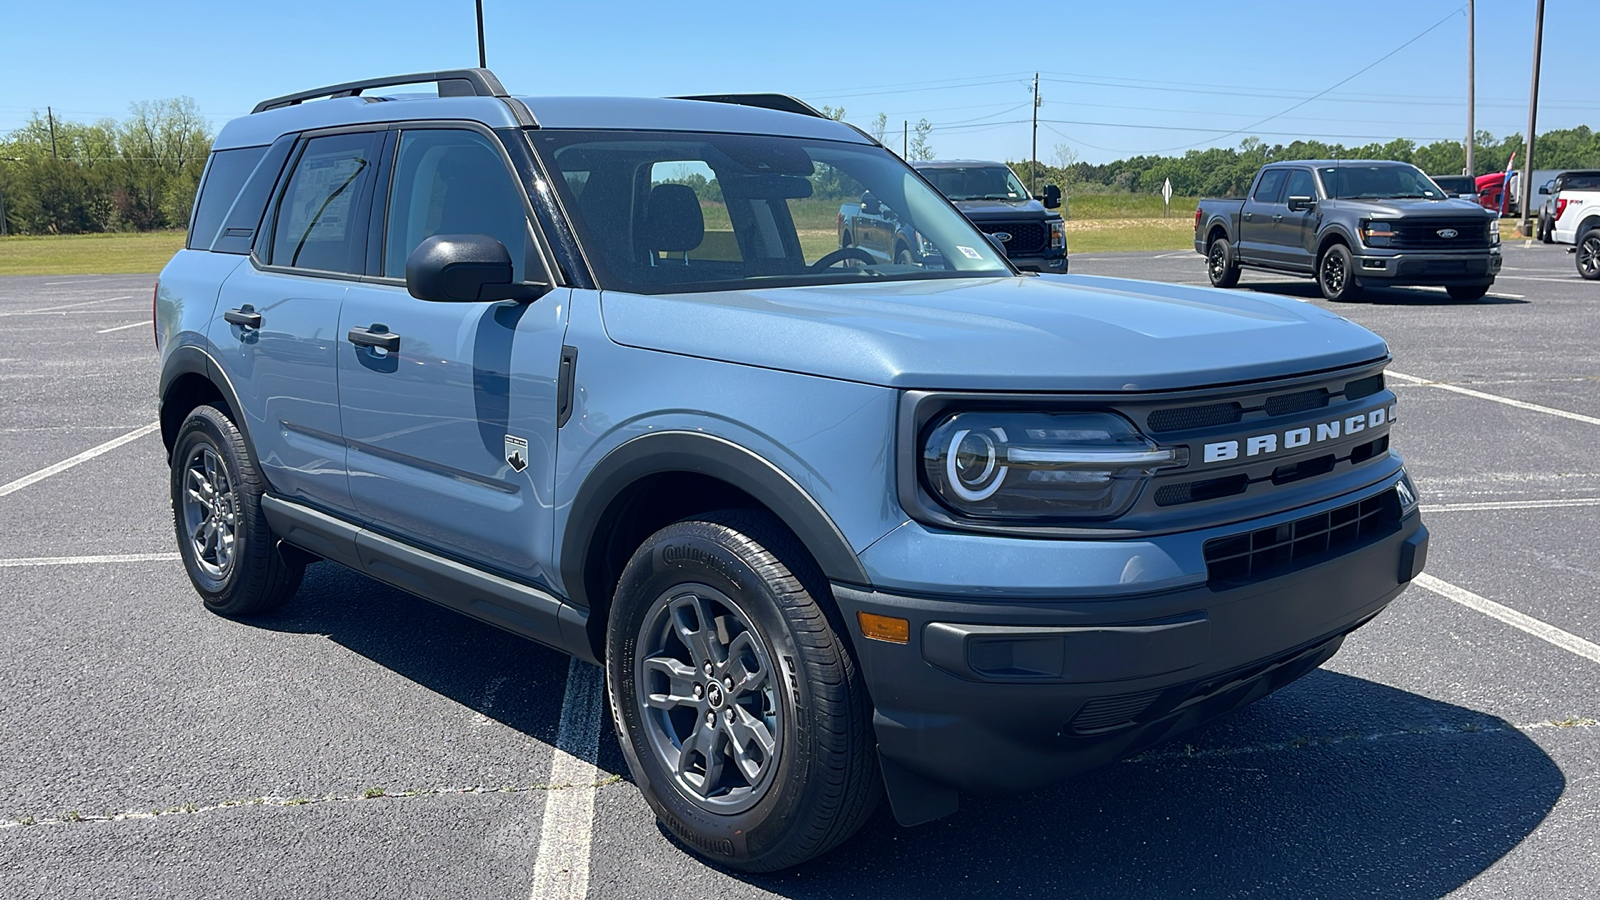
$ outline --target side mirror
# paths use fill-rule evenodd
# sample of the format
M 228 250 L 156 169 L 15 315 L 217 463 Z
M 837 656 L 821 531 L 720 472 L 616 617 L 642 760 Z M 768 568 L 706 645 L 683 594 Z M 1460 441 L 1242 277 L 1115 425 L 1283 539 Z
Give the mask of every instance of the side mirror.
M 1290 196 L 1287 201 L 1288 209 L 1293 212 L 1301 212 L 1311 210 L 1316 202 L 1315 198 L 1307 196 Z
M 1550 190 L 1550 186 L 1548 183 L 1544 185 L 1541 185 L 1538 191 L 1539 195 L 1547 195 L 1551 192 Z
M 530 301 L 536 299 L 548 290 L 548 285 L 512 283 L 513 265 L 508 251 L 499 240 L 482 234 L 464 235 L 436 235 L 423 240 L 409 256 L 406 265 L 406 284 L 408 292 L 419 300 L 442 302 L 472 302 L 506 300 Z
M 1060 189 L 1057 185 L 1047 184 L 1044 188 L 1044 196 L 1040 198 L 1047 209 L 1055 209 L 1060 207 L 1062 195 Z
M 1002 256 L 1008 256 L 1004 241 L 995 234 L 991 233 L 985 233 L 985 237 L 992 243 Z
M 875 196 L 869 193 L 862 194 L 861 205 L 861 213 L 868 215 L 876 216 L 881 214 L 881 204 Z

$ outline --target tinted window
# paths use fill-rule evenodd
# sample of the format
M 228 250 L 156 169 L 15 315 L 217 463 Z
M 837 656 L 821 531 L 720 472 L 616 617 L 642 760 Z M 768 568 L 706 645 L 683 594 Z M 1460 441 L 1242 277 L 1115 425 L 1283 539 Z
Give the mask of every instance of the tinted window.
M 531 246 L 520 186 L 509 173 L 495 144 L 475 132 L 460 130 L 413 130 L 401 134 L 388 213 L 383 272 L 388 277 L 404 277 L 407 257 L 425 238 L 439 234 L 483 234 L 497 239 L 506 247 L 512 259 L 514 280 L 522 280 Z
M 1306 197 L 1317 198 L 1314 178 L 1309 170 L 1295 169 L 1290 173 L 1284 197 Z
M 187 244 L 190 249 L 210 249 L 226 215 L 246 181 L 268 148 L 261 146 L 213 152 L 199 194 Z
M 1591 190 L 1600 189 L 1600 174 L 1575 174 L 1563 176 L 1560 187 L 1564 190 Z
M 1288 170 L 1278 169 L 1270 169 L 1263 172 L 1253 196 L 1255 201 L 1265 203 L 1274 203 L 1278 202 L 1285 179 Z
M 311 139 L 297 162 L 277 207 L 267 262 L 272 265 L 358 274 L 364 269 L 366 243 L 365 202 L 373 177 L 375 149 L 380 135 L 367 133 L 337 135 Z

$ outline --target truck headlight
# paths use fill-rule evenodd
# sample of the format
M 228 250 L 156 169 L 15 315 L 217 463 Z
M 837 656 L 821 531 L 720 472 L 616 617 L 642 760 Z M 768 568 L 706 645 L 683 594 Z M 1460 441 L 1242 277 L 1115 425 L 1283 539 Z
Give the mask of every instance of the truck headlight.
M 922 477 L 927 490 L 936 500 L 958 516 L 975 519 L 1040 522 L 1113 518 L 1128 510 L 1146 480 L 1158 469 L 1185 464 L 1186 448 L 1161 448 L 1137 432 L 1127 420 L 1112 413 L 1039 413 L 1004 411 L 969 411 L 946 415 L 927 432 L 922 447 Z
M 1490 220 L 1487 226 L 1487 233 L 1488 243 L 1493 246 L 1501 244 L 1501 237 L 1498 225 L 1498 220 Z
M 1364 221 L 1361 226 L 1361 234 L 1363 242 L 1368 246 L 1377 247 L 1389 246 L 1394 232 L 1392 223 L 1383 221 Z
M 1049 247 L 1052 249 L 1065 249 L 1067 245 L 1066 240 L 1065 226 L 1063 220 L 1052 220 L 1048 222 L 1049 230 Z

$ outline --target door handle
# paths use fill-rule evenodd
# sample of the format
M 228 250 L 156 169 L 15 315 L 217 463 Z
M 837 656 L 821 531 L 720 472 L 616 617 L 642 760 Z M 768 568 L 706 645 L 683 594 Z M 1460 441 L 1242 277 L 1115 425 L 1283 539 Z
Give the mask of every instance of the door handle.
M 1249 221 L 1252 219 L 1253 213 L 1249 212 L 1242 213 L 1242 217 L 1245 221 Z
M 400 347 L 400 334 L 389 332 L 382 324 L 376 324 L 368 328 L 354 327 L 348 332 L 347 339 L 356 346 L 366 346 L 381 349 L 390 352 L 397 352 Z
M 1271 217 L 1275 223 L 1281 222 L 1284 216 L 1280 214 L 1276 214 Z
M 247 329 L 255 329 L 259 330 L 262 324 L 262 316 L 248 304 L 238 308 L 225 311 L 223 318 L 227 323 Z

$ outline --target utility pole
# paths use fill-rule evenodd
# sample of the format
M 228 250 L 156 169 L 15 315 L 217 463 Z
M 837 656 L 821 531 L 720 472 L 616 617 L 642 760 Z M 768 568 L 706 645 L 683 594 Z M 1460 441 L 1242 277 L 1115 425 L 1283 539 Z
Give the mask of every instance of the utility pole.
M 1466 116 L 1467 138 L 1465 151 L 1466 161 L 1464 175 L 1475 178 L 1475 124 L 1474 120 L 1475 108 L 1475 0 L 1468 0 L 1468 45 L 1467 60 L 1468 66 L 1467 89 L 1467 112 Z
M 56 134 L 53 118 L 53 111 L 51 107 L 47 106 L 47 119 L 49 123 L 49 128 L 51 140 L 53 158 L 60 159 L 57 151 Z
M 486 68 L 485 34 L 483 16 L 482 0 L 475 0 L 476 10 L 479 68 Z
M 1542 28 L 1544 16 L 1545 0 L 1537 0 L 1535 32 L 1528 126 L 1524 159 L 1523 176 L 1520 180 L 1521 210 L 1521 223 L 1518 229 L 1523 236 L 1531 236 L 1530 221 L 1531 213 L 1534 141 L 1542 49 Z
M 1029 190 L 1031 195 L 1037 193 L 1037 144 L 1038 110 L 1041 104 L 1041 100 L 1039 92 L 1039 75 L 1036 71 L 1034 78 L 1032 90 L 1033 99 L 1032 130 L 1032 149 Z
M 902 159 L 909 159 L 908 148 L 909 120 L 903 120 L 903 144 Z

